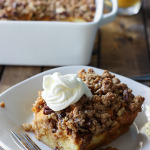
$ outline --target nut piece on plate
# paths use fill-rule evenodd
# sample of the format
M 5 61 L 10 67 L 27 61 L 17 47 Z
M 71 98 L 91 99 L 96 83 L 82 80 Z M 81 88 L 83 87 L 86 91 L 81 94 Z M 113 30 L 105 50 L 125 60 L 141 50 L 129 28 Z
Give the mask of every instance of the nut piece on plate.
M 32 125 L 28 123 L 23 123 L 22 126 L 25 131 L 30 131 L 32 129 Z
M 0 107 L 4 108 L 5 107 L 5 103 L 3 102 L 1 102 L 0 105 Z

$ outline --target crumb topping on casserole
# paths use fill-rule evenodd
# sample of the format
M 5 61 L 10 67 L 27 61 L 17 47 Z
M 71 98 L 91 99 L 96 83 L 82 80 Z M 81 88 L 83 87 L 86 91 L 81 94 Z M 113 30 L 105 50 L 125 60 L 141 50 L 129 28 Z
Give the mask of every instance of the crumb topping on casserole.
M 94 17 L 95 13 L 95 8 L 96 8 L 95 4 L 95 0 L 0 0 L 0 20 L 46 20 L 51 21 L 55 20 L 60 21 L 72 21 L 72 18 L 81 18 L 86 21 L 92 21 Z
M 136 96 L 136 97 L 132 94 L 132 90 L 128 88 L 126 84 L 120 82 L 120 80 L 113 75 L 107 71 L 104 71 L 102 75 L 97 75 L 91 68 L 86 72 L 84 69 L 78 72 L 78 76 L 85 82 L 93 94 L 93 97 L 90 101 L 84 94 L 78 102 L 70 106 L 63 110 L 59 111 L 54 111 L 47 106 L 45 101 L 41 96 L 41 92 L 39 92 L 39 97 L 35 103 L 33 109 L 35 114 L 40 112 L 44 114 L 44 119 L 43 117 L 44 122 L 41 122 L 41 126 L 45 126 L 45 129 L 47 129 L 57 138 L 66 135 L 71 135 L 76 142 L 78 142 L 78 139 L 82 137 L 82 145 L 88 141 L 90 141 L 93 135 L 97 135 L 106 131 L 107 131 L 117 125 L 117 121 L 121 124 L 125 124 L 129 125 L 132 124 L 137 114 L 137 112 L 141 111 L 141 106 L 144 100 L 144 98 L 140 96 Z M 38 128 L 34 127 L 35 133 Z M 34 124 L 36 124 L 36 120 L 34 120 Z M 41 136 L 40 134 L 36 136 Z

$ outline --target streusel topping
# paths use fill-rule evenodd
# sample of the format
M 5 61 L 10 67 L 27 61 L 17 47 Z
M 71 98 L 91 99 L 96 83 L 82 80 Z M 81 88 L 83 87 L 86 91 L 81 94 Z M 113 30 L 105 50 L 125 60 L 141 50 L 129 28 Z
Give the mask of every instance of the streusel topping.
M 91 69 L 87 70 L 89 71 L 82 70 L 78 73 L 78 77 L 80 77 L 87 85 L 93 94 L 93 97 L 90 101 L 84 94 L 78 102 L 70 106 L 63 110 L 59 111 L 54 111 L 50 108 L 47 105 L 43 98 L 40 95 L 33 108 L 33 112 L 37 113 L 42 110 L 45 115 L 44 120 L 49 120 L 47 126 L 53 134 L 57 137 L 61 136 L 64 132 L 68 135 L 72 135 L 75 140 L 79 137 L 83 137 L 83 143 L 90 141 L 93 135 L 97 135 L 113 128 L 118 122 L 121 124 L 128 124 L 126 125 L 132 124 L 137 114 L 137 112 L 141 111 L 141 106 L 144 100 L 144 98 L 140 96 L 136 96 L 136 97 L 132 94 L 132 90 L 128 88 L 126 84 L 120 82 L 120 80 L 113 75 L 108 72 L 109 71 L 104 71 L 102 75 L 98 75 Z
M 68 17 L 82 18 L 86 21 L 92 21 L 94 17 L 95 13 L 95 8 L 96 8 L 95 4 L 95 0 L 0 0 L 0 20 L 56 20 L 60 21 L 67 20 Z

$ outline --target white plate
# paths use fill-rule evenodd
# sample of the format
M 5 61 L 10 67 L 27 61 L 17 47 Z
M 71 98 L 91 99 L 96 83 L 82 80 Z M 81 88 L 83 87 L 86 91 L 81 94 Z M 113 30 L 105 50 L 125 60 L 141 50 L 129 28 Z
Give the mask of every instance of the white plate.
M 43 76 L 47 74 L 51 74 L 55 72 L 61 72 L 62 74 L 73 73 L 77 73 L 77 71 L 82 69 L 85 68 L 85 69 L 92 68 L 94 69 L 96 73 L 100 74 L 104 71 L 103 70 L 91 67 L 85 66 L 71 66 L 67 67 L 62 67 L 49 70 L 32 77 L 12 87 L 0 95 L 0 102 L 3 101 L 5 102 L 6 106 L 5 108 L 0 108 L 0 146 L 7 150 L 19 150 L 19 149 L 16 145 L 11 138 L 10 133 L 11 130 L 15 131 L 19 131 L 22 124 L 22 123 L 29 122 L 32 120 L 33 116 L 31 109 L 33 104 L 37 97 L 37 91 L 43 90 L 42 89 L 42 80 Z M 125 77 L 118 75 L 116 75 L 121 81 L 127 84 L 129 88 L 133 89 L 133 93 L 136 95 L 141 95 L 145 97 L 145 101 L 143 106 L 143 110 L 142 112 L 138 114 L 138 116 L 128 132 L 110 144 L 112 146 L 119 148 L 119 150 L 146 150 L 150 149 L 150 89 L 146 86 Z M 48 147 L 35 139 L 33 134 L 30 134 L 31 138 L 38 144 L 41 149 L 48 149 Z

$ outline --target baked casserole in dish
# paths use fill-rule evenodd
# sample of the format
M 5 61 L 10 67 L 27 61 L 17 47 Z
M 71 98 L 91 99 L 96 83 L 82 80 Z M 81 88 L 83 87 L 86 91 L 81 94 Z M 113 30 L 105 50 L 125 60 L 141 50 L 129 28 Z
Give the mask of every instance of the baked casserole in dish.
M 116 15 L 117 9 L 117 0 L 112 0 L 112 11 L 107 14 L 103 14 L 104 0 L 41 0 L 0 0 L 0 41 L 1 49 L 0 64 L 30 65 L 52 65 L 56 66 L 59 65 L 63 65 L 88 64 L 90 61 L 93 46 L 96 34 L 99 27 L 110 22 L 114 20 Z

